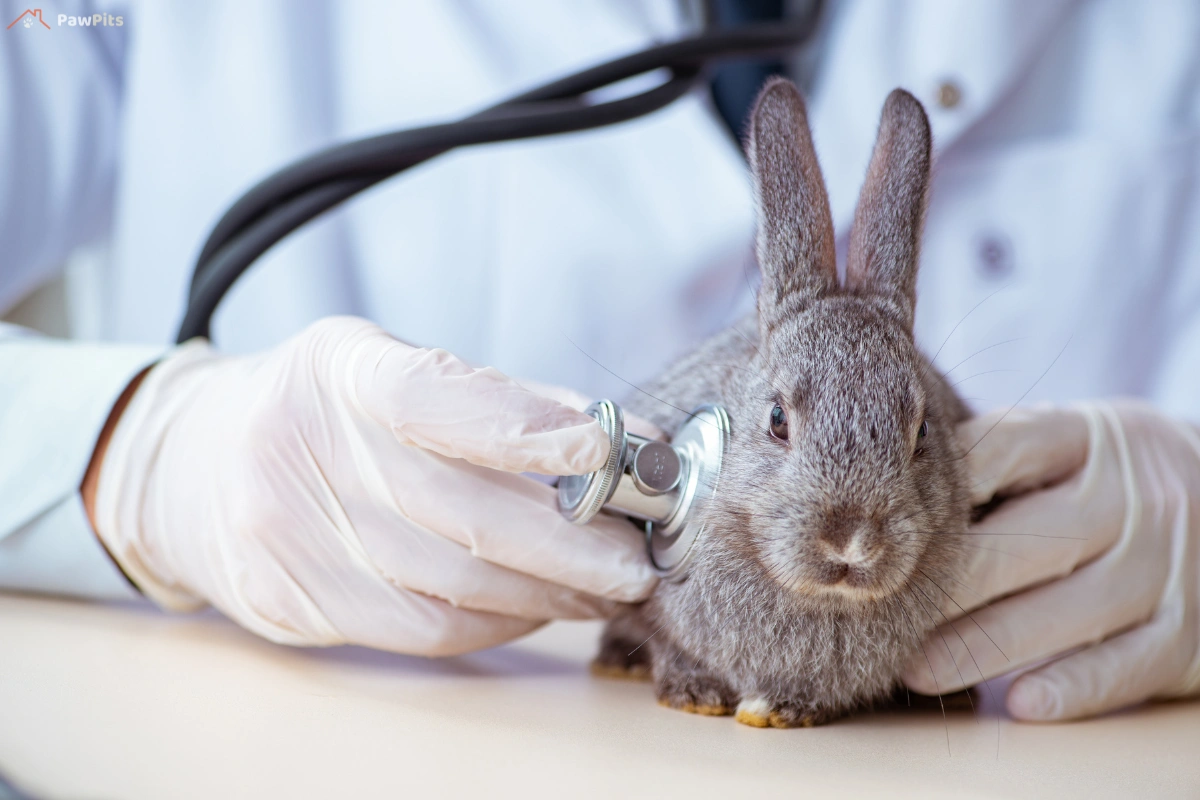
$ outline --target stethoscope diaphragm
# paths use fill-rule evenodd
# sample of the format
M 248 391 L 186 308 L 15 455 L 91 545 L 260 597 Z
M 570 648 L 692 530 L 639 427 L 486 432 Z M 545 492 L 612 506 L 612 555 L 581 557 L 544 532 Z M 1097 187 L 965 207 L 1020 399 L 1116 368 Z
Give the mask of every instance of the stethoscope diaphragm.
M 557 484 L 559 508 L 568 521 L 584 525 L 602 510 L 627 516 L 644 523 L 648 553 L 654 567 L 664 578 L 682 578 L 696 542 L 706 529 L 702 509 L 715 494 L 731 430 L 727 412 L 719 405 L 702 405 L 693 411 L 669 444 L 626 432 L 622 409 L 609 400 L 599 400 L 585 411 L 597 419 L 610 441 L 610 455 L 604 467 L 588 475 L 560 477 Z

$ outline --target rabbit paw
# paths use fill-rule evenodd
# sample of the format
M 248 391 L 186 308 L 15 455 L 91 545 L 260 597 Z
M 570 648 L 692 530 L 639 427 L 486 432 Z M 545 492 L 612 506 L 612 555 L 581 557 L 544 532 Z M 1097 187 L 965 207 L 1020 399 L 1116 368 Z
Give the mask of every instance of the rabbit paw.
M 643 662 L 619 661 L 606 660 L 599 654 L 590 664 L 590 673 L 597 677 L 609 679 L 639 681 L 649 681 L 651 677 L 649 665 Z
M 744 698 L 737 706 L 735 718 L 737 722 L 754 727 L 763 728 L 784 728 L 811 727 L 827 722 L 830 717 L 826 712 L 806 705 L 783 702 L 773 703 L 761 697 Z
M 658 701 L 660 705 L 680 711 L 708 716 L 725 716 L 731 714 L 736 703 L 736 696 L 724 682 L 703 673 L 687 671 L 672 671 L 659 680 L 657 688 Z
M 651 653 L 647 643 L 648 634 L 644 634 L 644 626 L 636 612 L 630 611 L 611 620 L 603 633 L 597 655 L 590 664 L 591 674 L 603 678 L 646 681 L 651 678 Z

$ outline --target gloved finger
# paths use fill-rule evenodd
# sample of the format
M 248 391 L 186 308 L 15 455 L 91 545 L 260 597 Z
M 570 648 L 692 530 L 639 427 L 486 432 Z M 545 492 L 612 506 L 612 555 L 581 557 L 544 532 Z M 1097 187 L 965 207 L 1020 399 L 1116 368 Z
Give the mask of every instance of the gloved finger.
M 600 468 L 608 457 L 608 438 L 594 419 L 574 409 L 524 388 L 494 368 L 473 368 L 442 349 L 417 349 L 401 343 L 373 325 L 364 328 L 361 320 L 351 320 L 360 328 L 345 335 L 350 389 L 358 403 L 374 421 L 390 430 L 398 441 L 489 468 L 511 472 L 532 472 L 549 475 L 583 474 Z M 326 320 L 325 324 L 337 324 L 340 320 Z
M 1077 480 L 1010 501 L 979 523 L 961 534 L 949 532 L 967 552 L 964 573 L 951 585 L 956 602 L 946 611 L 953 617 L 996 599 L 1067 574 L 1105 552 L 1119 540 L 1124 520 L 1124 499 L 1121 491 L 1090 494 L 1087 503 L 1080 502 L 1081 486 Z
M 517 378 L 517 383 L 526 389 L 582 412 L 591 404 L 592 400 L 582 393 L 568 387 L 544 383 L 525 378 Z
M 394 652 L 432 657 L 452 656 L 484 649 L 517 639 L 542 626 L 544 622 L 455 607 L 441 599 L 389 586 L 386 601 L 369 606 L 365 602 L 351 608 L 338 604 L 335 622 L 344 642 Z
M 966 618 L 942 625 L 925 641 L 925 652 L 910 663 L 902 677 L 912 689 L 924 693 L 955 691 L 975 682 L 980 674 L 987 680 L 1082 645 L 1091 644 L 1148 619 L 1159 602 L 1155 588 L 1164 585 L 1169 564 L 1163 560 L 1150 558 L 1126 565 L 1120 581 L 1124 591 L 1113 591 L 1113 573 L 1103 558 L 1062 579 L 971 612 Z
M 1188 660 L 1180 648 L 1163 647 L 1164 642 L 1172 641 L 1173 632 L 1168 629 L 1179 621 L 1161 617 L 1152 622 L 1022 675 L 1010 686 L 1006 700 L 1008 711 L 1017 719 L 1033 721 L 1067 720 L 1087 717 L 1139 703 L 1153 697 L 1186 669 Z
M 581 411 L 587 408 L 593 402 L 581 393 L 569 388 L 549 384 L 545 384 L 527 379 L 520 379 L 519 383 L 530 390 Z M 642 417 L 623 411 L 626 430 L 630 432 L 648 439 L 666 441 L 666 434 L 655 425 Z
M 1007 496 L 1054 484 L 1083 467 L 1089 450 L 1089 425 L 1084 415 L 1077 410 L 1046 407 L 1035 407 L 996 411 L 967 421 L 957 429 L 959 441 L 966 454 L 973 503 L 979 506 L 996 496 Z
M 1089 443 L 1086 463 L 1065 482 L 1009 500 L 968 531 L 954 534 L 969 554 L 961 584 L 967 591 L 959 600 L 964 610 L 1066 574 L 1110 549 L 1119 539 L 1125 523 L 1126 490 L 1110 439 L 1112 433 L 1094 413 L 1078 413 L 1086 423 Z
M 643 534 L 627 521 L 599 516 L 583 527 L 567 522 L 558 510 L 555 490 L 526 477 L 490 470 L 417 449 L 398 458 L 379 458 L 380 481 L 372 489 L 372 502 L 387 503 L 398 516 L 458 543 L 477 558 L 590 595 L 623 602 L 635 602 L 646 598 L 657 581 L 646 555 Z
M 443 599 L 455 606 L 541 621 L 553 618 L 585 619 L 612 615 L 614 603 L 477 558 L 467 547 L 427 529 L 398 510 L 385 473 L 371 470 L 371 460 L 361 457 L 354 460 L 355 481 L 334 494 L 326 489 L 320 477 L 314 477 L 309 491 L 295 493 L 281 520 L 261 521 L 250 529 L 264 532 L 246 539 L 242 547 L 260 549 L 265 555 L 253 560 L 263 570 L 280 564 L 287 577 L 308 588 L 334 583 L 353 592 L 363 574 L 384 579 L 396 586 Z M 463 464 L 409 447 L 396 460 L 417 458 Z M 361 422 L 389 450 L 400 449 L 385 431 Z M 276 595 L 286 594 L 286 582 L 275 576 L 260 581 Z M 307 618 L 306 609 L 296 607 L 288 618 Z M 355 604 L 352 598 L 339 595 L 337 602 Z M 512 476 L 472 467 L 488 474 Z M 449 505 L 456 498 L 443 498 Z
M 536 621 L 552 619 L 591 619 L 611 616 L 618 607 L 613 601 L 590 595 L 475 557 L 468 548 L 406 519 L 400 519 L 376 505 L 361 509 L 346 509 L 354 520 L 355 530 L 375 568 L 394 585 L 444 600 L 456 607 L 489 612 Z
M 457 608 L 444 601 L 395 586 L 370 567 L 364 558 L 355 558 L 336 544 L 319 544 L 310 537 L 298 537 L 286 551 L 288 559 L 254 558 L 253 579 L 245 580 L 242 573 L 223 569 L 221 584 L 207 587 L 212 604 L 241 626 L 275 643 L 296 646 L 326 646 L 354 644 L 414 655 L 435 656 L 453 655 L 489 647 L 520 637 L 540 626 L 543 622 L 487 612 Z M 318 563 L 299 552 L 308 542 L 331 558 Z M 309 571 L 322 568 L 337 575 L 330 581 L 327 574 L 317 581 Z M 247 546 L 271 549 L 271 540 L 246 542 Z

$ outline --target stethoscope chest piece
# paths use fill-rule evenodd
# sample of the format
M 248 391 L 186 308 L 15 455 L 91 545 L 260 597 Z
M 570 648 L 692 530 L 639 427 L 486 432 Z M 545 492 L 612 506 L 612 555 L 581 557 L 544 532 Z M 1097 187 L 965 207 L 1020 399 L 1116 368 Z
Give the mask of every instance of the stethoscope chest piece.
M 577 524 L 587 524 L 609 500 L 617 486 L 618 478 L 624 474 L 627 452 L 627 436 L 624 426 L 623 414 L 620 407 L 608 400 L 600 400 L 590 405 L 584 412 L 596 418 L 610 440 L 609 458 L 605 466 L 596 472 L 579 476 L 560 476 L 557 483 L 559 508 L 566 519 Z
M 689 467 L 685 482 L 682 486 L 682 499 L 677 513 L 665 521 L 646 523 L 648 550 L 653 566 L 667 578 L 682 578 L 693 552 L 693 545 L 704 534 L 705 524 L 700 511 L 715 495 L 730 434 L 730 419 L 722 406 L 705 405 L 696 409 L 672 440 L 671 446 L 683 454 Z
M 655 569 L 665 578 L 682 579 L 696 542 L 704 532 L 701 509 L 715 494 L 731 430 L 728 415 L 720 405 L 704 405 L 697 408 L 680 428 L 670 444 L 627 433 L 621 409 L 609 400 L 600 400 L 585 411 L 597 419 L 610 440 L 610 457 L 602 469 L 584 476 L 563 476 L 558 479 L 558 504 L 565 518 L 577 524 L 587 524 L 602 508 L 644 522 L 649 556 Z

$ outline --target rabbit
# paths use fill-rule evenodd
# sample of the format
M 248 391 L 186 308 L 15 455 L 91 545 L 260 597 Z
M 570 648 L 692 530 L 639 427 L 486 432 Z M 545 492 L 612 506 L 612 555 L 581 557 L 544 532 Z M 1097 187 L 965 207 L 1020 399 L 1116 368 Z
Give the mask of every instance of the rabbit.
M 786 79 L 773 78 L 760 90 L 749 124 L 748 153 L 758 213 L 757 258 L 762 274 L 755 315 L 703 343 L 625 405 L 672 436 L 683 418 L 677 411 L 716 401 L 728 409 L 732 431 L 715 498 L 703 509 L 706 532 L 698 539 L 684 580 L 661 582 L 646 603 L 629 607 L 607 624 L 593 668 L 598 674 L 651 675 L 662 706 L 705 715 L 729 715 L 756 727 L 799 727 L 823 723 L 889 696 L 899 688 L 898 674 L 953 602 L 942 588 L 964 567 L 962 540 L 971 511 L 963 457 L 953 430 L 970 412 L 913 341 L 917 260 L 930 175 L 931 137 L 926 111 L 912 95 L 898 88 L 886 99 L 875 146 L 851 230 L 845 283 L 839 286 L 832 219 L 800 92 Z

